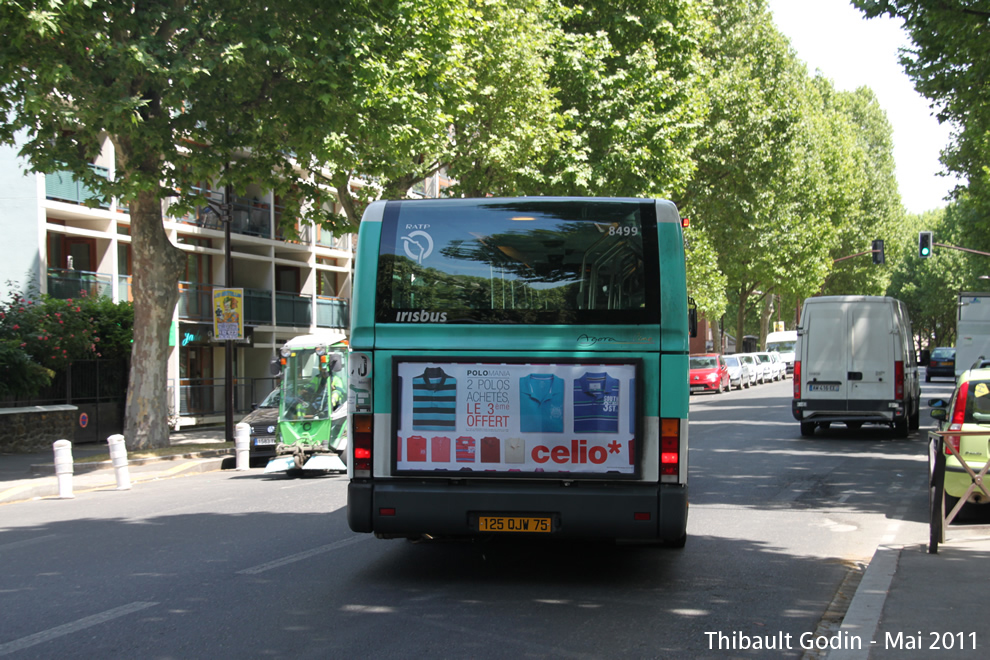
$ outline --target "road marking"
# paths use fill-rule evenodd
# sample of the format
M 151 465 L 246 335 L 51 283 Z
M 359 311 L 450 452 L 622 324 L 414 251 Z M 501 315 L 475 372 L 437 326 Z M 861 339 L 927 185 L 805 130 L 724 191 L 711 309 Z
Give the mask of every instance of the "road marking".
M 46 535 L 0 545 L 0 552 L 5 550 L 17 548 L 44 542 L 57 538 L 56 534 Z
M 144 609 L 158 605 L 156 602 L 135 602 L 130 604 L 77 620 L 77 621 L 59 626 L 0 645 L 0 656 L 7 655 L 54 639 L 59 637 L 83 630 Z
M 370 535 L 363 535 L 347 538 L 339 541 L 275 560 L 249 568 L 238 571 L 237 574 L 246 574 L 250 575 L 259 574 L 263 572 L 334 550 L 359 542 L 374 538 Z

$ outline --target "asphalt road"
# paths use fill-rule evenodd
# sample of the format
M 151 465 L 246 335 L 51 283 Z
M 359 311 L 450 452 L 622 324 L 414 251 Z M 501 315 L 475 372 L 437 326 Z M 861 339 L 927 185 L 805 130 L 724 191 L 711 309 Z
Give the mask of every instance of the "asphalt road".
M 130 491 L 98 491 L 69 500 L 32 501 L 0 507 L 0 658 L 400 658 L 430 656 L 457 658 L 648 658 L 823 657 L 800 648 L 801 635 L 826 630 L 840 618 L 857 577 L 879 543 L 926 528 L 926 446 L 922 432 L 897 441 L 888 430 L 866 427 L 855 433 L 839 427 L 803 439 L 790 413 L 791 380 L 746 390 L 691 397 L 691 502 L 688 545 L 682 550 L 632 546 L 507 542 L 415 543 L 351 534 L 345 521 L 346 478 L 339 476 L 294 479 L 251 472 L 215 472 L 142 484 Z M 730 648 L 743 637 L 781 638 L 790 634 L 790 649 L 770 652 Z M 951 382 L 926 384 L 923 398 L 951 393 Z

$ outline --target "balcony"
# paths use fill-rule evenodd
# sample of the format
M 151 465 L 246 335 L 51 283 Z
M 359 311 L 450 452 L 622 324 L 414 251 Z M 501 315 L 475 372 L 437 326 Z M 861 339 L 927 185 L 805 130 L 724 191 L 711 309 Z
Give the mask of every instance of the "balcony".
M 67 171 L 62 171 L 45 175 L 46 197 L 47 199 L 84 205 L 87 200 L 95 196 L 95 192 L 91 189 L 75 179 L 74 175 Z M 90 165 L 93 171 L 105 179 L 110 175 L 107 168 Z M 109 209 L 111 205 L 101 200 L 96 207 L 103 209 Z
M 312 297 L 307 295 L 275 291 L 275 321 L 277 326 L 310 327 L 312 318 Z
M 182 320 L 205 322 L 212 322 L 213 318 L 212 301 L 213 284 L 208 284 L 185 282 L 179 282 L 178 316 Z
M 346 330 L 349 326 L 349 302 L 345 299 L 317 296 L 316 301 L 317 311 L 317 317 L 316 326 L 323 328 L 332 328 Z
M 48 296 L 59 299 L 71 299 L 83 296 L 94 297 L 102 296 L 108 298 L 112 297 L 112 275 L 103 274 L 87 271 L 49 268 L 47 274 Z

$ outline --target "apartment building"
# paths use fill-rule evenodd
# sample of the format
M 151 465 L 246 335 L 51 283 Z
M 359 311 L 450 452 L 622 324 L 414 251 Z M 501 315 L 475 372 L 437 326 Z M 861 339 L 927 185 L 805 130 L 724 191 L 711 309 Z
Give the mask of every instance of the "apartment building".
M 352 264 L 356 235 L 335 237 L 301 217 L 288 220 L 293 231 L 284 231 L 281 201 L 269 191 L 252 186 L 225 200 L 222 189 L 216 189 L 207 181 L 198 186 L 210 203 L 186 215 L 172 215 L 165 204 L 165 228 L 173 244 L 187 254 L 186 270 L 179 284 L 179 299 L 172 322 L 168 368 L 170 407 L 174 427 L 224 421 L 226 343 L 213 340 L 212 287 L 232 286 L 244 289 L 245 340 L 233 343 L 235 415 L 239 417 L 268 394 L 274 385 L 268 366 L 278 347 L 291 337 L 323 329 L 348 330 Z M 0 279 L 5 289 L 13 286 L 25 291 L 32 287 L 57 298 L 71 298 L 80 294 L 109 296 L 116 301 L 130 300 L 131 260 L 129 211 L 114 200 L 98 209 L 85 206 L 88 191 L 68 173 L 25 174 L 15 149 L 0 146 L 0 196 L 4 209 L 0 219 L 7 249 L 0 263 Z M 227 262 L 224 223 L 216 209 L 228 201 L 232 207 L 229 250 L 233 282 L 226 282 Z M 107 177 L 114 171 L 113 148 L 108 141 L 92 168 Z

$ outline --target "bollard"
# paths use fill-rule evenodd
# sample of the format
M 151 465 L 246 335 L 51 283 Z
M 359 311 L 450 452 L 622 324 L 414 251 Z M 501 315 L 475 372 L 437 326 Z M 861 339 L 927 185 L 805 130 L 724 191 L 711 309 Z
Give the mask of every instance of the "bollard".
M 234 436 L 235 440 L 236 464 L 236 470 L 247 470 L 250 466 L 250 425 L 244 422 L 236 424 Z
M 123 435 L 117 434 L 108 437 L 108 441 L 110 457 L 114 468 L 117 484 L 117 490 L 129 490 L 131 487 L 125 439 Z
M 72 481 L 73 475 L 73 468 L 72 444 L 69 440 L 62 439 L 53 443 L 55 472 L 57 477 L 58 485 L 58 497 L 64 499 L 74 498 Z

